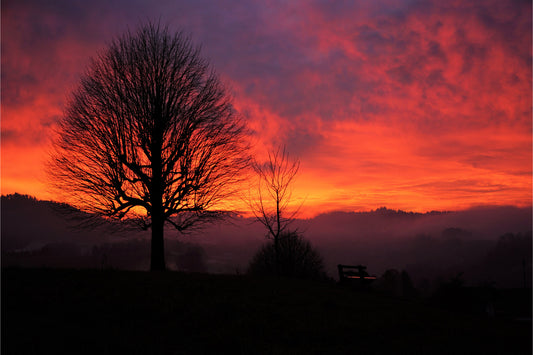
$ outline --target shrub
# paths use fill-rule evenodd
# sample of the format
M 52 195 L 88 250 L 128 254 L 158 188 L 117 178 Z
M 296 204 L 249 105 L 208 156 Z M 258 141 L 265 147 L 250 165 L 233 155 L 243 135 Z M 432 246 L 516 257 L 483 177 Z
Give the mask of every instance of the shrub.
M 263 245 L 253 258 L 249 266 L 249 273 L 253 275 L 264 276 L 275 275 L 298 278 L 317 279 L 325 277 L 324 266 L 322 258 L 316 249 L 312 247 L 311 243 L 296 232 L 289 232 L 281 236 L 279 242 L 279 254 L 276 259 L 276 248 L 272 241 Z

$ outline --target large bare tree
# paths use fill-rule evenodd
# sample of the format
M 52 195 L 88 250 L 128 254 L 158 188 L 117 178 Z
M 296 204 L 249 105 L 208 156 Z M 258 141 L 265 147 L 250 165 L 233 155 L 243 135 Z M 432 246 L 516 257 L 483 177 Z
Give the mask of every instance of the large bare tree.
M 257 221 L 261 223 L 267 230 L 267 237 L 273 241 L 275 257 L 276 257 L 276 267 L 279 267 L 280 243 L 280 239 L 285 235 L 290 234 L 288 229 L 298 212 L 299 208 L 290 205 L 292 197 L 292 188 L 291 184 L 295 177 L 299 169 L 300 163 L 298 159 L 291 159 L 285 148 L 278 147 L 277 150 L 268 154 L 268 161 L 264 162 L 253 161 L 252 166 L 258 177 L 258 181 L 255 189 L 249 198 L 249 206 Z
M 170 33 L 168 28 L 149 23 L 135 32 L 129 32 L 113 41 L 106 50 L 92 60 L 78 87 L 72 94 L 66 106 L 64 117 L 59 122 L 53 151 L 48 169 L 52 184 L 67 194 L 64 198 L 79 209 L 104 218 L 133 222 L 144 229 L 151 228 L 151 270 L 165 270 L 164 228 L 167 223 L 182 232 L 221 216 L 220 203 L 235 191 L 236 184 L 241 180 L 241 171 L 248 163 L 245 139 L 245 126 L 233 108 L 230 97 L 206 60 L 202 59 L 198 47 L 193 46 L 189 38 L 181 33 Z

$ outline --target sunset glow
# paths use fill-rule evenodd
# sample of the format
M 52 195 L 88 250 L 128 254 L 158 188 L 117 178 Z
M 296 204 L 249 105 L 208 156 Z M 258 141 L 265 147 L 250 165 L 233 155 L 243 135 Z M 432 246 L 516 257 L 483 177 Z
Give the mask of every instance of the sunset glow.
M 90 60 L 116 36 L 137 26 L 139 19 L 153 18 L 190 34 L 233 94 L 235 107 L 248 122 L 254 152 L 259 159 L 276 146 L 284 145 L 291 156 L 301 159 L 300 170 L 294 184 L 294 205 L 304 202 L 302 216 L 307 217 L 331 210 L 360 211 L 384 207 L 413 211 L 456 210 L 482 205 L 532 205 L 532 37 L 531 2 L 511 1 L 356 1 L 347 3 L 262 1 L 207 1 L 203 2 L 147 1 L 64 1 L 2 1 L 1 194 L 24 193 L 43 199 L 59 199 L 49 189 L 43 172 L 55 125 L 70 94 Z

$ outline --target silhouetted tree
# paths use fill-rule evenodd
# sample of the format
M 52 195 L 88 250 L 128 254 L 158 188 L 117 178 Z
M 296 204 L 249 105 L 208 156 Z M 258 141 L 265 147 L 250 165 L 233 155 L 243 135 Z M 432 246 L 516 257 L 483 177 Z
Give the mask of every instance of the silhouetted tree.
M 164 249 L 164 225 L 169 224 L 182 232 L 222 216 L 219 203 L 234 192 L 236 182 L 240 181 L 240 170 L 247 165 L 244 124 L 234 110 L 229 95 L 206 61 L 200 57 L 199 48 L 193 46 L 189 38 L 180 33 L 170 34 L 167 28 L 149 23 L 134 33 L 129 32 L 112 42 L 106 51 L 93 60 L 67 104 L 64 117 L 59 121 L 54 149 L 48 171 L 54 186 L 68 194 L 64 199 L 82 210 L 98 216 L 132 222 L 144 229 L 151 228 L 151 270 L 165 270 Z
M 306 278 L 316 279 L 325 277 L 324 267 L 322 258 L 316 249 L 312 247 L 311 243 L 296 232 L 288 232 L 283 234 L 279 241 L 278 249 L 276 250 L 273 241 L 263 245 L 253 258 L 249 266 L 249 273 L 262 276 L 269 275 L 277 275 L 289 277 Z
M 258 182 L 255 193 L 249 198 L 249 206 L 257 221 L 264 225 L 267 230 L 267 238 L 273 239 L 274 257 L 280 253 L 280 240 L 284 234 L 288 236 L 289 234 L 287 229 L 298 212 L 299 208 L 291 209 L 289 205 L 292 195 L 292 191 L 290 185 L 299 169 L 299 160 L 291 160 L 285 149 L 279 148 L 273 153 L 269 152 L 267 163 L 261 163 L 256 160 L 251 164 L 258 177 Z

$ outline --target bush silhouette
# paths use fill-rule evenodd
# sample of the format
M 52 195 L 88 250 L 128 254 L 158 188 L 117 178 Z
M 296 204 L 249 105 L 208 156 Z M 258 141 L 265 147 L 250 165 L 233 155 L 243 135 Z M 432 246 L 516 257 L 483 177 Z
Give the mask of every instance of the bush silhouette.
M 264 276 L 275 275 L 298 278 L 317 279 L 325 277 L 324 267 L 322 258 L 316 249 L 312 247 L 311 243 L 296 232 L 289 232 L 282 235 L 279 241 L 279 254 L 276 259 L 276 249 L 273 242 L 269 242 L 262 246 L 253 258 L 249 266 L 249 273 L 253 275 Z

